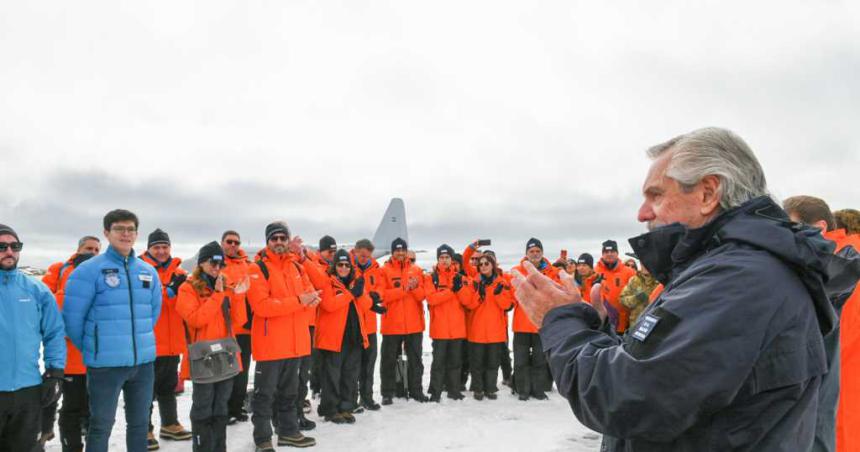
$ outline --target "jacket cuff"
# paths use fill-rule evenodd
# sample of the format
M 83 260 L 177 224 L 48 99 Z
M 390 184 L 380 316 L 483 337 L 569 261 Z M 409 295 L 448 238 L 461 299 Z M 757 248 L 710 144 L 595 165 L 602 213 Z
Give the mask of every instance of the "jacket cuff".
M 539 331 L 543 347 L 543 351 L 547 352 L 558 345 L 572 335 L 583 330 L 600 330 L 604 323 L 595 309 L 586 303 L 575 303 L 557 307 L 548 312 Z

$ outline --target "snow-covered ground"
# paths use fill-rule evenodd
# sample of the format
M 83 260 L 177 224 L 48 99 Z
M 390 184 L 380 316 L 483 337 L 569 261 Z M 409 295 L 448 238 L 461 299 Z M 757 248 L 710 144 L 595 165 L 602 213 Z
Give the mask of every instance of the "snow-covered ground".
M 499 399 L 475 401 L 468 392 L 464 401 L 452 401 L 443 396 L 442 403 L 419 403 L 396 398 L 393 405 L 384 407 L 379 411 L 358 414 L 356 423 L 351 425 L 339 425 L 323 422 L 316 414 L 316 399 L 309 418 L 317 422 L 317 428 L 304 434 L 316 438 L 318 444 L 311 451 L 391 451 L 395 450 L 426 451 L 456 450 L 465 451 L 572 451 L 577 452 L 598 451 L 601 436 L 581 425 L 574 417 L 566 401 L 553 391 L 547 401 L 519 401 L 506 386 L 500 385 Z M 253 451 L 252 425 L 248 422 L 228 426 L 228 451 Z M 111 451 L 125 451 L 125 425 L 121 402 L 111 440 Z M 178 397 L 180 421 L 190 430 L 191 383 L 187 382 L 185 393 Z M 160 440 L 162 451 L 191 451 L 191 443 Z M 425 390 L 429 381 L 432 346 L 429 339 L 425 339 L 424 350 L 425 375 L 423 379 Z M 47 444 L 46 451 L 61 452 L 60 440 L 56 438 Z M 157 407 L 153 415 L 154 425 L 159 426 Z M 378 402 L 379 381 L 377 368 L 376 393 Z M 291 450 L 285 446 L 278 450 Z

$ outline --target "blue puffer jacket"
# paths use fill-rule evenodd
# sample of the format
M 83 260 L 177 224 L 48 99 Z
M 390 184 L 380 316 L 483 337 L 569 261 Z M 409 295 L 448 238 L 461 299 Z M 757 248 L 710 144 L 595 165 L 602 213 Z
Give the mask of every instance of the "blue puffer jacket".
M 63 315 L 66 325 L 66 334 L 77 348 L 82 351 L 85 365 L 89 367 L 115 367 L 134 366 L 154 361 L 156 356 L 154 325 L 159 317 L 162 303 L 161 285 L 155 269 L 131 253 L 129 257 L 122 257 L 113 247 L 108 247 L 105 253 L 92 258 L 78 266 L 69 277 L 66 287 Z
M 25 275 L 16 269 L 10 271 L 0 270 L 0 351 L 0 391 L 13 391 L 23 388 L 38 385 L 42 382 L 39 364 L 40 347 L 44 342 L 44 360 L 46 367 L 62 370 L 65 366 L 66 355 L 63 323 L 53 296 L 45 285 Z

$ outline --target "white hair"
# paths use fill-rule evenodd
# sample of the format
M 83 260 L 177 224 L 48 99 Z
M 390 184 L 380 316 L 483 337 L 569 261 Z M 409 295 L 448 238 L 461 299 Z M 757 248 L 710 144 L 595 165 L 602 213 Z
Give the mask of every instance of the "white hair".
M 653 160 L 668 152 L 672 152 L 665 174 L 678 182 L 685 191 L 689 191 L 705 177 L 711 175 L 718 177 L 720 183 L 719 194 L 721 208 L 726 209 L 736 207 L 756 197 L 769 195 L 765 176 L 760 164 L 752 151 L 742 138 L 727 129 L 711 127 L 696 130 L 647 149 L 647 154 Z

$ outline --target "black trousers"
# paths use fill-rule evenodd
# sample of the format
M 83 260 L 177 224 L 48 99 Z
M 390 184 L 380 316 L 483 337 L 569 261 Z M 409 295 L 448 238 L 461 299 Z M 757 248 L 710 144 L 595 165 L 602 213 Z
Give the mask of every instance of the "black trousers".
M 158 402 L 159 413 L 161 418 L 161 426 L 166 426 L 178 424 L 177 405 L 175 390 L 178 383 L 178 372 L 180 356 L 162 356 L 156 358 L 154 365 L 154 381 L 153 400 Z M 154 427 L 151 420 L 153 408 L 151 404 L 150 409 L 150 421 L 149 430 L 153 431 Z
M 41 413 L 41 386 L 38 385 L 8 392 L 0 392 L 0 452 L 32 451 L 36 445 L 40 428 L 39 418 Z
M 41 434 L 53 432 L 53 428 L 59 404 L 59 400 L 47 406 L 46 406 L 41 409 L 40 418 L 40 430 Z
M 236 338 L 241 350 L 241 357 L 242 369 L 241 373 L 234 377 L 230 397 L 228 403 L 228 412 L 230 416 L 236 416 L 242 413 L 247 392 L 248 379 L 251 357 L 251 334 L 237 334 Z
M 501 356 L 500 366 L 503 380 L 511 379 L 513 370 L 512 367 L 511 351 L 507 340 L 503 345 L 504 345 Z
M 314 347 L 314 333 L 315 327 L 311 326 L 310 325 L 309 330 L 311 345 L 311 354 L 300 358 L 298 387 L 296 398 L 296 406 L 297 412 L 302 412 L 304 401 L 307 397 L 308 391 L 308 385 L 310 381 L 313 365 L 314 355 L 317 351 Z
M 424 368 L 422 361 L 422 348 L 423 332 L 405 335 L 383 335 L 381 350 L 381 390 L 383 397 L 393 397 L 396 389 L 395 369 L 397 358 L 400 354 L 402 349 L 405 348 L 407 363 L 407 384 L 409 393 L 414 395 L 423 394 L 422 379 Z
M 229 420 L 228 411 L 228 404 L 232 391 L 234 379 L 228 379 L 220 382 L 204 384 L 193 383 L 192 404 L 190 415 L 193 437 L 192 445 L 194 452 L 226 452 L 226 428 Z
M 462 348 L 461 358 L 462 357 L 460 385 L 461 390 L 464 390 L 470 374 L 469 349 L 468 342 L 466 342 Z
M 369 401 L 373 400 L 373 389 L 375 368 L 378 352 L 378 341 L 376 333 L 372 333 L 367 336 L 369 344 L 367 349 L 361 348 L 361 361 L 358 381 L 360 394 L 362 401 Z
M 325 350 L 319 350 L 319 356 L 321 360 L 321 398 L 318 410 L 319 416 L 331 416 L 340 412 L 351 412 L 356 407 L 355 402 L 358 390 L 357 386 L 359 373 L 361 365 L 361 356 L 362 344 L 357 342 L 344 340 L 342 346 L 341 352 L 336 352 Z
M 431 366 L 431 373 L 429 387 L 429 392 L 433 394 L 441 394 L 444 385 L 449 394 L 453 394 L 460 393 L 460 375 L 462 363 L 462 352 L 464 339 L 452 339 L 448 340 L 438 339 L 433 339 L 433 358 Z
M 486 344 L 469 342 L 470 358 L 469 356 L 472 376 L 472 391 L 479 392 L 494 393 L 498 391 L 497 383 L 502 352 L 504 347 L 504 343 L 496 343 Z
M 514 333 L 514 363 L 516 375 L 516 379 L 515 384 L 517 393 L 523 395 L 536 395 L 545 393 L 547 384 L 546 380 L 547 362 L 542 347 L 540 336 L 535 333 Z
M 279 360 L 267 361 L 258 361 L 255 368 L 254 389 L 252 408 L 253 437 L 256 444 L 271 441 L 273 433 L 272 429 L 273 403 L 277 408 L 277 434 L 281 436 L 290 436 L 299 432 L 296 405 L 296 399 L 298 387 L 300 358 Z
M 59 432 L 60 438 L 64 451 L 69 450 L 79 450 L 83 446 L 81 425 L 88 421 L 89 413 L 88 398 L 86 384 L 86 374 L 80 375 L 67 375 L 63 383 L 62 405 L 59 411 Z
M 312 346 L 311 348 L 309 376 L 310 390 L 314 393 L 319 393 L 321 389 L 321 359 L 319 356 L 319 350 L 314 347 L 314 331 L 315 327 L 310 327 L 311 331 L 311 342 Z

